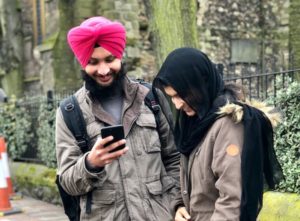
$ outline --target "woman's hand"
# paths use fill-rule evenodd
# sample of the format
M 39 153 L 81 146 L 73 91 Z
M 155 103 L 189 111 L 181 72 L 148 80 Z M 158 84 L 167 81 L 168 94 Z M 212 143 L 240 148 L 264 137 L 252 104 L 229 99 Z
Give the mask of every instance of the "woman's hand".
M 179 207 L 176 212 L 175 219 L 175 221 L 186 221 L 191 219 L 191 218 L 185 207 Z

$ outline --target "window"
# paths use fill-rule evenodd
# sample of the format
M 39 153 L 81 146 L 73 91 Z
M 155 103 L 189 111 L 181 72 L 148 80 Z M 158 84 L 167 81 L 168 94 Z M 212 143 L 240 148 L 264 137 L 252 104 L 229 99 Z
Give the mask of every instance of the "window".
M 44 0 L 32 0 L 33 19 L 34 45 L 37 45 L 42 44 L 45 34 L 45 19 L 44 4 Z

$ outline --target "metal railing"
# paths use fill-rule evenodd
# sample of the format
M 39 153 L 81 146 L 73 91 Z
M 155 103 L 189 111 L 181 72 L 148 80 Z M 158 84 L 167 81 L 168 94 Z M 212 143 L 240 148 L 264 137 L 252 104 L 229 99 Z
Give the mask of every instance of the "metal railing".
M 295 80 L 296 74 L 300 74 L 300 69 L 293 69 L 295 70 L 290 70 L 274 72 L 259 74 L 252 74 L 248 73 L 247 75 L 239 76 L 235 76 L 231 77 L 227 75 L 224 76 L 224 82 L 234 82 L 242 85 L 246 89 L 249 99 L 255 99 L 264 100 L 272 96 L 276 97 L 277 93 L 279 89 L 286 88 L 291 82 Z M 38 124 L 37 120 L 40 113 L 40 108 L 42 104 L 50 103 L 55 110 L 61 99 L 71 94 L 74 91 L 70 91 L 62 93 L 56 93 L 52 91 L 49 91 L 46 96 L 44 95 L 37 96 L 33 99 L 32 97 L 26 97 L 18 101 L 17 105 L 21 107 L 25 107 L 27 111 L 30 115 L 32 120 L 32 130 L 36 129 Z M 37 152 L 37 146 L 36 141 L 32 141 L 30 149 L 19 159 L 24 161 L 39 162 L 39 160 L 36 154 Z M 45 105 L 48 107 L 50 105 Z
M 278 89 L 286 88 L 289 84 L 295 80 L 296 74 L 300 74 L 300 69 L 295 69 L 293 70 L 282 71 L 259 74 L 247 74 L 249 75 L 231 77 L 225 76 L 224 79 L 225 82 L 233 82 L 237 83 L 241 85 L 246 89 L 249 99 L 254 99 L 265 100 L 271 96 L 276 97 Z

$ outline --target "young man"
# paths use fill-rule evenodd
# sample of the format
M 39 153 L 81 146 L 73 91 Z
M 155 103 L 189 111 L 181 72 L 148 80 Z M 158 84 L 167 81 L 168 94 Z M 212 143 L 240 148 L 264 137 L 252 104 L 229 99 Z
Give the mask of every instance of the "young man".
M 84 154 L 81 151 L 75 138 L 64 121 L 61 110 L 58 109 L 56 119 L 56 146 L 58 166 L 59 181 L 64 190 L 71 195 L 80 196 L 80 203 L 81 211 L 80 220 L 124 221 L 159 220 L 169 221 L 173 220 L 172 201 L 179 189 L 179 155 L 174 144 L 172 133 L 163 111 L 159 112 L 159 125 L 156 125 L 154 114 L 144 102 L 149 89 L 138 83 L 130 81 L 126 76 L 121 60 L 126 43 L 125 28 L 118 22 L 113 22 L 103 17 L 94 17 L 84 21 L 81 25 L 71 29 L 68 34 L 68 42 L 72 50 L 82 67 L 82 72 L 85 85 L 75 93 L 87 126 L 87 132 L 93 143 L 91 150 Z M 104 147 L 113 137 L 101 139 L 100 129 L 106 126 L 120 124 L 124 126 L 125 139 Z M 91 192 L 91 210 L 87 211 L 87 201 Z M 126 148 L 112 152 L 112 150 L 126 143 Z

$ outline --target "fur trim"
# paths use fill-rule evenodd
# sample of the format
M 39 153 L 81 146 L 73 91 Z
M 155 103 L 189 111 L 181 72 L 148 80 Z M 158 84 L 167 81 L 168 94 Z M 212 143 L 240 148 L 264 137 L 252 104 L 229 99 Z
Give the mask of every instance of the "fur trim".
M 242 107 L 236 104 L 231 103 L 227 103 L 225 106 L 221 107 L 218 113 L 219 114 L 223 116 L 224 115 L 230 115 L 235 123 L 237 123 L 241 121 L 243 116 L 243 111 Z
M 270 121 L 274 129 L 281 121 L 281 114 L 277 111 L 276 111 L 274 107 L 270 106 L 266 106 L 268 105 L 266 103 L 255 100 L 250 100 L 252 101 L 246 101 L 245 103 L 250 106 L 254 107 L 262 111 L 267 117 Z M 230 103 L 228 103 L 224 106 L 219 109 L 218 114 L 223 115 L 229 115 L 235 123 L 239 123 L 242 119 L 243 115 L 243 111 L 242 107 L 236 104 Z

